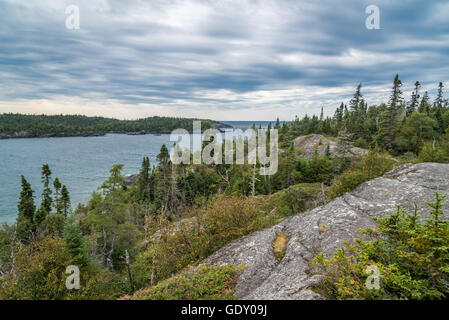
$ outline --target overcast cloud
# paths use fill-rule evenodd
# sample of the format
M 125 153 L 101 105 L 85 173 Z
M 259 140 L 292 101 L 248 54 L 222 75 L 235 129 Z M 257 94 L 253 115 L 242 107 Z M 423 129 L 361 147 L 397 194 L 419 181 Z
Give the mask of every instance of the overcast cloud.
M 51 113 L 101 115 L 122 118 L 136 118 L 154 115 L 201 117 L 222 120 L 272 120 L 278 116 L 283 120 L 319 112 L 322 105 L 330 116 L 339 102 L 348 100 L 359 82 L 363 82 L 363 92 L 370 105 L 386 100 L 395 73 L 399 73 L 405 85 L 404 90 L 407 99 L 415 80 L 421 81 L 424 89 L 434 94 L 439 81 L 449 81 L 449 3 L 445 1 L 424 1 L 400 0 L 371 1 L 323 0 L 319 1 L 255 0 L 152 0 L 148 1 L 96 0 L 45 1 L 41 0 L 0 0 L 0 112 Z M 376 4 L 380 9 L 380 30 L 368 30 L 365 26 L 365 7 Z M 65 8 L 74 4 L 80 8 L 80 30 L 67 30 Z

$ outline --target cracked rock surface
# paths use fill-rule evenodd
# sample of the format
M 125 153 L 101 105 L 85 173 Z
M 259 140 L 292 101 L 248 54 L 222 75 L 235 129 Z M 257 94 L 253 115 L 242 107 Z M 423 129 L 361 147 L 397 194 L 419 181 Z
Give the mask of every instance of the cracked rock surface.
M 321 251 L 330 255 L 346 241 L 350 241 L 358 236 L 356 230 L 376 226 L 372 217 L 381 217 L 394 212 L 397 204 L 402 204 L 405 209 L 412 211 L 414 201 L 422 212 L 422 217 L 427 217 L 428 208 L 422 201 L 434 201 L 433 193 L 438 187 L 443 194 L 449 191 L 449 164 L 422 163 L 401 165 L 382 177 L 363 183 L 353 191 L 333 200 L 325 205 L 289 218 L 274 226 L 251 234 L 235 241 L 217 251 L 202 262 L 213 265 L 234 264 L 248 266 L 237 281 L 236 291 L 238 299 L 324 299 L 324 297 L 308 289 L 311 285 L 318 284 L 320 277 L 308 275 L 308 261 Z M 277 261 L 273 254 L 272 244 L 278 231 L 286 232 L 289 237 L 286 253 L 282 261 Z M 446 213 L 445 218 L 449 218 L 449 201 L 446 201 L 443 209 Z
M 294 141 L 294 146 L 299 149 L 301 149 L 303 154 L 305 158 L 310 159 L 313 155 L 316 147 L 317 148 L 318 154 L 322 156 L 324 155 L 327 147 L 329 144 L 330 154 L 336 154 L 337 148 L 337 142 L 333 140 L 327 138 L 322 135 L 318 134 L 311 134 L 297 137 Z M 352 147 L 351 152 L 355 155 L 363 155 L 369 151 L 366 149 L 356 147 Z

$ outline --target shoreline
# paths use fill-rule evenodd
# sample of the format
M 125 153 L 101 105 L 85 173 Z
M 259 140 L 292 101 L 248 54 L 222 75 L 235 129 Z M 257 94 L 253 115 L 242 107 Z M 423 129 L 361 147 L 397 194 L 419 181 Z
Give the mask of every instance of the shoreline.
M 172 131 L 162 131 L 148 132 L 144 130 L 134 132 L 89 132 L 67 133 L 63 132 L 55 133 L 40 134 L 36 134 L 32 132 L 22 131 L 11 134 L 0 133 L 0 140 L 12 139 L 29 138 L 53 138 L 76 137 L 97 137 L 104 136 L 107 134 L 113 134 L 136 135 L 144 135 L 151 134 L 155 135 L 170 134 Z M 219 129 L 222 133 L 227 128 L 234 128 L 230 125 L 222 123 L 214 124 L 214 129 Z

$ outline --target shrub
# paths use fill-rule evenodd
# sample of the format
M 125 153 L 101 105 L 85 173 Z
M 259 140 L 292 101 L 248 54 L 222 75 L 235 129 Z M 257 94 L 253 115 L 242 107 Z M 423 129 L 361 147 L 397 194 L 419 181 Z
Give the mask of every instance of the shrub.
M 333 183 L 329 189 L 328 196 L 332 199 L 340 196 L 347 192 L 354 190 L 359 185 L 364 182 L 380 176 L 391 170 L 396 161 L 387 155 L 378 153 L 377 151 L 371 151 L 363 157 L 361 162 L 353 165 L 351 169 L 342 173 L 341 175 L 334 179 Z
M 366 240 L 356 239 L 355 244 L 346 243 L 345 247 L 340 248 L 329 260 L 322 254 L 318 255 L 312 264 L 316 272 L 324 276 L 323 282 L 317 290 L 330 298 L 341 299 L 449 299 L 449 221 L 442 219 L 442 204 L 446 197 L 437 191 L 435 195 L 435 202 L 427 203 L 431 209 L 428 214 L 432 217 L 424 220 L 419 219 L 420 214 L 415 207 L 414 212 L 410 214 L 399 205 L 395 213 L 385 217 L 377 219 L 379 223 L 375 230 L 367 229 L 361 233 L 373 240 Z M 370 274 L 368 267 L 379 269 L 380 287 L 369 289 L 365 284 Z
M 127 297 L 123 298 L 137 300 L 143 299 L 148 300 L 236 300 L 235 290 L 235 286 L 237 278 L 240 274 L 243 268 L 233 265 L 213 266 L 203 265 L 191 270 L 187 271 L 166 280 L 162 281 L 155 286 L 150 288 L 141 290 L 137 292 L 131 297 Z
M 361 137 L 360 137 L 354 142 L 354 146 L 357 147 L 367 149 L 369 148 L 369 145 L 365 139 Z
M 80 290 L 71 291 L 66 288 L 65 281 L 68 276 L 65 272 L 71 258 L 70 253 L 64 249 L 64 241 L 60 239 L 52 237 L 46 237 L 37 242 L 34 242 L 27 246 L 20 244 L 14 254 L 15 267 L 13 271 L 0 279 L 0 299 L 8 300 L 49 299 L 57 300 L 66 299 L 112 299 L 126 292 L 118 285 L 120 281 L 110 273 L 95 267 L 85 268 L 80 267 L 81 277 Z
M 218 195 L 209 201 L 207 205 L 198 209 L 193 213 L 196 217 L 191 224 L 174 223 L 168 226 L 154 242 L 153 262 L 155 274 L 155 280 L 159 281 L 167 278 L 183 269 L 189 265 L 197 263 L 228 243 L 242 236 L 274 224 L 276 217 L 268 214 L 261 209 L 261 201 L 257 198 L 252 198 Z
M 65 216 L 61 214 L 53 213 L 49 213 L 44 220 L 41 225 L 42 231 L 43 229 L 44 234 L 49 235 L 61 236 L 65 221 Z
M 445 154 L 443 150 L 439 146 L 435 146 L 435 144 L 431 142 L 427 142 L 423 147 L 418 157 L 421 162 L 438 162 L 443 163 L 447 162 L 447 159 Z

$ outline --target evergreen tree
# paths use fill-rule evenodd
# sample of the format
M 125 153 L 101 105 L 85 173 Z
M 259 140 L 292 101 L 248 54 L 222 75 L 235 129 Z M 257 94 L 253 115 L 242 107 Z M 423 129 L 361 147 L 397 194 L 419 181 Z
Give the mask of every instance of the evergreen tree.
M 410 115 L 417 110 L 418 106 L 418 101 L 420 97 L 419 93 L 419 89 L 421 85 L 419 81 L 416 81 L 415 84 L 415 89 L 412 93 L 412 97 L 409 106 L 408 104 L 406 115 L 408 116 Z
M 351 100 L 349 104 L 350 108 L 350 111 L 357 113 L 359 110 L 360 104 L 362 100 L 362 96 L 361 91 L 362 83 L 359 83 L 359 84 L 356 89 L 356 91 L 353 98 Z
M 18 206 L 18 216 L 16 221 L 17 231 L 17 237 L 23 242 L 27 242 L 31 234 L 34 229 L 33 224 L 34 215 L 35 211 L 35 207 L 33 195 L 34 191 L 32 190 L 31 186 L 22 174 L 21 179 L 22 191 L 21 189 L 20 198 Z
M 51 171 L 48 164 L 44 164 L 42 167 L 41 180 L 43 184 L 44 189 L 43 187 L 42 200 L 41 207 L 40 209 L 42 217 L 45 218 L 45 216 L 51 212 L 52 203 L 52 199 L 51 197 L 52 191 L 50 188 Z
M 58 177 L 56 177 L 53 183 L 54 188 L 55 188 L 54 207 L 56 211 L 56 213 L 61 214 L 63 213 L 63 209 L 61 195 L 61 191 L 62 185 Z
M 280 124 L 279 117 L 278 118 L 277 116 L 276 121 L 274 128 L 276 129 L 279 129 L 280 128 Z
M 350 162 L 350 160 L 353 155 L 351 142 L 352 138 L 351 134 L 345 129 L 344 129 L 340 131 L 339 132 L 337 139 L 336 158 L 338 160 L 337 169 L 340 171 L 344 169 Z
M 444 105 L 443 88 L 444 87 L 443 82 L 439 82 L 437 97 L 434 104 L 437 107 L 442 108 Z
M 399 110 L 401 106 L 402 100 L 402 94 L 401 89 L 402 83 L 399 78 L 398 74 L 396 74 L 393 85 L 392 92 L 390 97 L 390 101 L 388 106 L 381 116 L 380 127 L 378 132 L 375 138 L 375 140 L 379 147 L 383 150 L 391 150 L 393 149 L 397 128 L 397 118 Z
M 78 266 L 79 267 L 86 267 L 89 263 L 89 259 L 87 251 L 85 247 L 84 239 L 78 223 L 73 221 L 75 219 L 71 218 L 66 220 L 64 227 L 63 233 L 63 237 L 65 245 L 65 249 L 71 256 L 71 260 L 69 264 Z
M 168 209 L 169 202 L 171 175 L 170 171 L 171 167 L 170 162 L 170 156 L 167 147 L 163 144 L 158 155 L 157 154 L 157 159 L 159 167 L 158 190 L 159 195 L 158 196 L 162 213 L 166 213 Z
M 150 198 L 150 177 L 149 179 L 150 171 L 150 161 L 148 157 L 144 157 L 142 163 L 142 165 L 138 181 L 137 182 L 137 188 L 138 200 L 143 201 L 148 201 Z
M 64 185 L 63 184 L 61 191 L 61 204 L 62 214 L 64 214 L 64 216 L 67 216 L 70 211 L 71 203 L 69 192 L 66 186 Z
M 402 86 L 402 82 L 399 78 L 399 74 L 396 74 L 393 84 L 392 93 L 390 97 L 390 109 L 395 111 L 399 110 L 398 109 L 401 105 L 403 101 L 401 88 Z
M 422 98 L 420 105 L 418 109 L 418 112 L 428 114 L 426 115 L 430 115 L 430 111 L 429 98 L 428 93 L 426 90 Z

